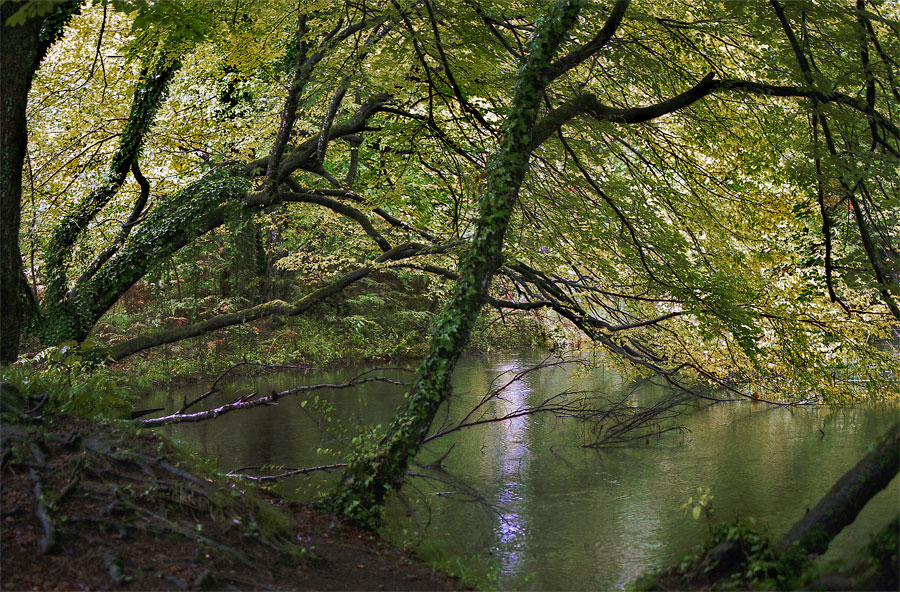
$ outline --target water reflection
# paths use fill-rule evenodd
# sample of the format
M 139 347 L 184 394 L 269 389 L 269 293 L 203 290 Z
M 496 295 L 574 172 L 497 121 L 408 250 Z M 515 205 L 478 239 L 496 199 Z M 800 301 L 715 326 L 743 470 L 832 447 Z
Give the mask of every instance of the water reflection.
M 495 557 L 503 589 L 615 589 L 646 570 L 676 562 L 707 534 L 710 524 L 753 515 L 777 538 L 861 458 L 870 442 L 897 419 L 897 405 L 791 409 L 755 404 L 728 404 L 704 408 L 684 419 L 689 432 L 685 437 L 673 435 L 638 447 L 597 451 L 581 448 L 585 432 L 576 422 L 524 416 L 455 433 L 439 441 L 441 450 L 456 445 L 444 464 L 449 477 L 475 487 L 497 510 L 491 513 L 445 496 L 433 499 L 428 540 L 449 555 Z M 167 428 L 170 436 L 192 442 L 204 455 L 217 458 L 222 472 L 241 466 L 274 463 L 301 467 L 325 464 L 316 448 L 335 446 L 334 439 L 297 400 L 282 400 L 279 405 L 228 415 L 211 422 Z M 612 370 L 600 369 L 588 372 L 562 367 L 529 374 L 493 402 L 492 414 L 503 415 L 567 389 L 598 388 L 613 396 L 632 387 Z M 542 360 L 542 354 L 517 353 L 488 358 L 462 359 L 454 376 L 455 398 L 450 420 L 459 419 L 490 390 L 490 382 L 502 371 L 517 372 Z M 338 391 L 321 394 L 334 408 L 334 418 L 352 424 L 361 416 L 367 424 L 386 423 L 402 399 L 402 389 L 375 383 L 358 392 Z M 859 520 L 833 543 L 829 553 L 846 553 L 865 543 L 869 532 L 882 527 L 886 516 L 897 513 L 898 486 L 896 480 L 866 508 Z M 244 382 L 221 394 L 224 401 L 241 392 L 279 390 L 305 382 L 339 382 L 357 375 L 360 367 L 314 375 L 288 375 Z M 700 487 L 709 487 L 715 497 L 712 519 L 685 519 L 680 507 Z M 645 405 L 665 393 L 649 384 L 634 391 L 635 401 Z M 400 514 L 392 518 L 395 530 L 413 529 Z M 284 484 L 289 492 L 319 477 Z M 180 391 L 170 396 L 175 402 L 193 394 Z
M 523 485 L 523 472 L 528 473 L 529 450 L 526 438 L 530 417 L 523 414 L 500 424 L 503 433 L 502 440 L 505 444 L 500 450 L 498 482 L 502 484 L 497 499 L 497 504 L 500 510 L 497 526 L 494 531 L 498 542 L 495 555 L 499 557 L 502 573 L 515 573 L 519 571 L 521 559 L 527 552 L 527 519 L 522 513 L 522 505 L 524 500 Z M 526 376 L 506 387 L 502 396 L 496 399 L 498 416 L 508 415 L 525 407 L 531 390 L 528 384 L 529 380 Z M 499 366 L 495 369 L 498 374 L 512 374 L 524 369 L 519 361 Z

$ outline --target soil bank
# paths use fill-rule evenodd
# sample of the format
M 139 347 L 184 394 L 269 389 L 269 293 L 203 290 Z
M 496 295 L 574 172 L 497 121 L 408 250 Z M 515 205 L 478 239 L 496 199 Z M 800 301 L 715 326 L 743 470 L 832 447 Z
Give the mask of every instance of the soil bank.
M 430 568 L 405 551 L 392 546 L 373 533 L 355 527 L 335 516 L 321 513 L 312 506 L 279 499 L 245 482 L 231 480 L 203 470 L 154 433 L 53 414 L 4 415 L 0 431 L 2 443 L 2 480 L 0 484 L 0 590 L 120 590 L 458 590 L 459 582 Z

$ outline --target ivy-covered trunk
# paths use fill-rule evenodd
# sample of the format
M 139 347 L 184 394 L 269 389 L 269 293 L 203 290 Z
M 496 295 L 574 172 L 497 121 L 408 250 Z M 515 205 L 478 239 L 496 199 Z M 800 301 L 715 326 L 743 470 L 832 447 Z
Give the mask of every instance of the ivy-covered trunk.
M 72 339 L 80 341 L 86 338 L 90 330 L 126 291 L 153 268 L 161 265 L 179 250 L 197 238 L 224 223 L 226 204 L 244 204 L 250 186 L 246 178 L 234 175 L 228 168 L 219 168 L 209 172 L 200 179 L 157 205 L 115 254 L 93 275 L 78 282 L 75 290 L 48 305 L 48 311 L 43 320 L 43 330 L 51 343 Z
M 60 4 L 48 14 L 26 18 L 23 23 L 9 25 L 8 20 L 26 7 L 20 2 L 4 2 L 0 8 L 0 54 L 3 92 L 0 101 L 0 362 L 14 362 L 18 356 L 20 337 L 24 319 L 34 307 L 34 300 L 24 276 L 19 245 L 22 187 L 22 172 L 27 142 L 26 108 L 28 95 L 36 72 L 48 49 L 60 36 L 66 23 L 78 11 L 81 2 L 71 0 Z
M 534 126 L 539 112 L 541 94 L 548 81 L 551 62 L 565 36 L 574 24 L 582 3 L 564 0 L 555 4 L 538 23 L 526 60 L 518 71 L 512 105 L 506 122 L 501 146 L 488 165 L 486 185 L 480 198 L 479 217 L 469 250 L 461 262 L 459 276 L 448 302 L 435 324 L 428 353 L 418 369 L 403 406 L 395 416 L 385 437 L 374 447 L 364 445 L 354 454 L 331 499 L 332 508 L 363 524 L 374 525 L 380 518 L 381 505 L 388 495 L 402 486 L 409 461 L 418 451 L 440 406 L 449 396 L 450 376 L 468 340 L 472 326 L 486 298 L 493 276 L 501 264 L 504 238 L 521 185 L 528 168 Z
M 39 331 L 52 343 L 73 339 L 82 341 L 99 318 L 94 313 L 98 303 L 97 298 L 105 295 L 85 288 L 83 284 L 90 284 L 93 278 L 85 277 L 79 278 L 70 290 L 70 262 L 75 245 L 89 224 L 117 193 L 124 183 L 143 146 L 146 134 L 166 93 L 170 81 L 180 66 L 180 61 L 162 53 L 145 73 L 135 89 L 128 120 L 122 133 L 122 138 L 103 182 L 75 205 L 73 209 L 54 229 L 46 248 L 45 262 L 47 270 L 47 282 L 45 299 L 47 314 Z

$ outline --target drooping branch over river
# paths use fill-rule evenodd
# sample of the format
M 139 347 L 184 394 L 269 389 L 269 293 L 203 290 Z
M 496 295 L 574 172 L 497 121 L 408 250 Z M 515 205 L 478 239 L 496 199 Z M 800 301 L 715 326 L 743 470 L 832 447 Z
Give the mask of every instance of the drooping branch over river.
M 309 314 L 378 271 L 415 270 L 453 286 L 433 324 L 429 350 L 385 439 L 373 448 L 359 450 L 342 478 L 333 506 L 362 521 L 376 521 L 380 504 L 398 487 L 448 393 L 450 376 L 484 303 L 501 310 L 543 311 L 636 372 L 654 374 L 698 397 L 712 387 L 740 397 L 783 403 L 854 400 L 876 393 L 897 394 L 896 351 L 886 346 L 899 330 L 900 261 L 897 165 L 900 160 L 897 13 L 893 4 L 830 2 L 809 6 L 792 3 L 592 3 L 576 0 L 512 8 L 491 2 L 350 2 L 312 8 L 284 0 L 266 0 L 253 6 L 198 7 L 173 3 L 81 4 L 3 3 L 3 45 L 2 361 L 79 341 L 93 362 L 101 363 L 241 325 Z M 235 264 L 247 264 L 247 244 L 264 251 L 259 230 L 264 223 L 274 237 L 324 220 L 341 229 L 316 244 L 274 240 L 267 256 L 284 269 L 291 296 L 264 294 L 231 301 L 168 329 L 147 326 L 115 343 L 98 343 L 98 328 L 128 292 L 167 268 L 193 270 L 192 253 L 228 250 Z M 315 282 L 294 273 L 306 260 L 342 262 Z M 21 250 L 27 244 L 28 278 Z

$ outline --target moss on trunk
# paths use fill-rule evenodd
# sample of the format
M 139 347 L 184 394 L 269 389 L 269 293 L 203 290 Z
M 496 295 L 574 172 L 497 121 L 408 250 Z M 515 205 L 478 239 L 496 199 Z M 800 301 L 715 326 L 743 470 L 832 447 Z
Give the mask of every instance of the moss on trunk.
M 838 480 L 813 509 L 797 522 L 777 545 L 782 549 L 797 545 L 808 553 L 823 554 L 826 550 L 831 540 L 853 521 L 869 500 L 888 485 L 900 469 L 900 422 L 890 429 L 877 440 L 868 454 Z
M 82 340 L 95 322 L 92 307 L 83 305 L 84 297 L 78 299 L 69 289 L 69 267 L 72 253 L 76 243 L 90 223 L 115 195 L 124 183 L 132 164 L 138 156 L 144 143 L 144 139 L 165 96 L 169 82 L 180 67 L 180 62 L 165 55 L 161 55 L 135 88 L 131 109 L 120 143 L 110 165 L 103 184 L 97 187 L 81 200 L 74 208 L 54 229 L 45 251 L 45 261 L 47 272 L 47 285 L 45 298 L 48 320 L 41 327 L 41 333 L 51 341 Z
M 128 289 L 151 269 L 162 264 L 177 251 L 198 237 L 224 223 L 224 204 L 231 202 L 240 203 L 245 199 L 250 186 L 246 178 L 232 176 L 231 171 L 223 168 L 214 170 L 157 206 L 134 232 L 123 246 L 92 278 L 88 279 L 74 292 L 49 308 L 44 321 L 43 333 L 48 337 L 48 341 L 83 340 L 101 317 Z
M 354 454 L 330 502 L 332 508 L 363 524 L 374 525 L 380 520 L 380 507 L 387 496 L 402 485 L 409 461 L 419 449 L 440 406 L 448 396 L 452 371 L 468 340 L 473 324 L 484 302 L 494 274 L 501 264 L 504 238 L 521 184 L 527 171 L 532 144 L 532 133 L 540 107 L 540 98 L 551 62 L 561 43 L 575 22 L 582 3 L 564 1 L 556 3 L 539 22 L 525 62 L 519 69 L 510 113 L 505 123 L 502 145 L 489 164 L 486 186 L 480 198 L 479 217 L 471 245 L 460 266 L 459 276 L 447 304 L 435 323 L 429 352 L 419 367 L 403 407 L 395 416 L 384 439 L 375 448 L 364 446 Z
M 0 362 L 14 362 L 18 356 L 20 337 L 25 320 L 35 309 L 34 299 L 24 275 L 19 244 L 19 232 L 21 215 L 22 173 L 27 143 L 26 109 L 28 96 L 37 69 L 52 44 L 60 37 L 67 22 L 80 10 L 81 1 L 60 2 L 49 14 L 32 16 L 19 25 L 7 25 L 8 20 L 26 7 L 21 3 L 5 1 L 0 9 L 0 24 L 2 31 L 0 38 L 0 67 L 3 73 L 3 91 L 0 97 L 0 279 Z

